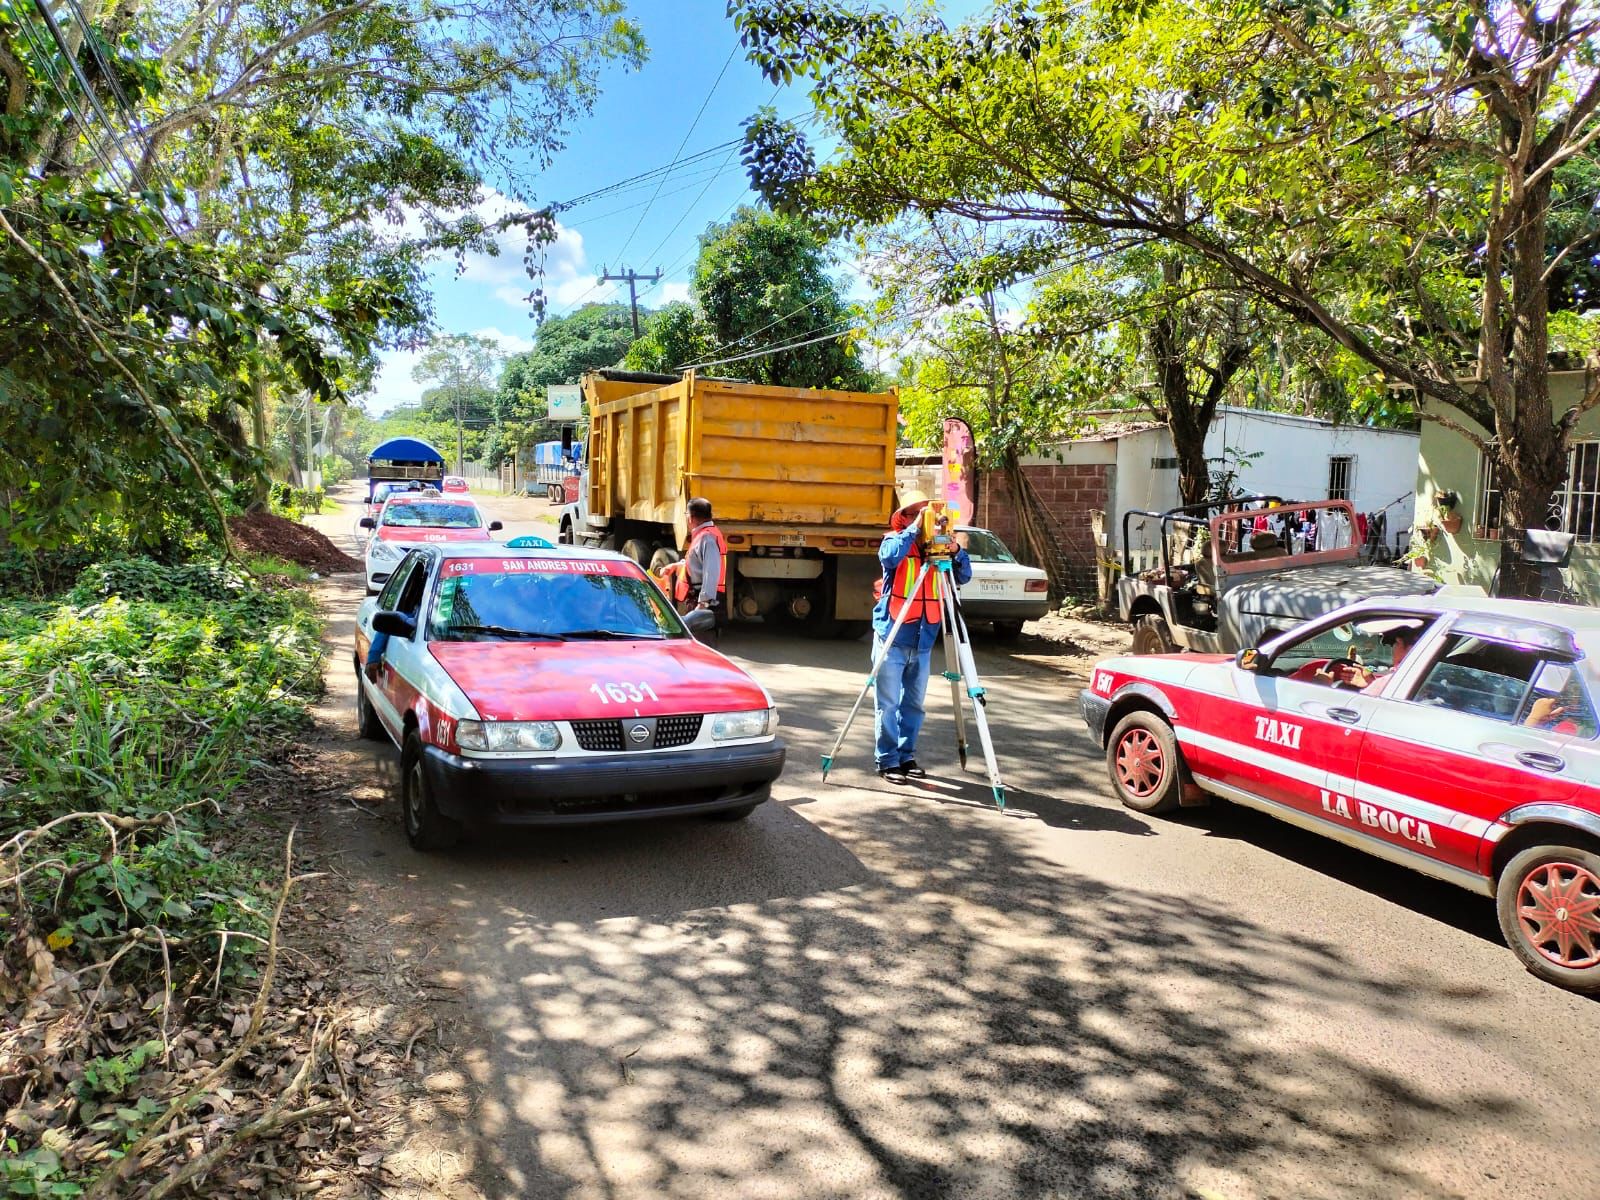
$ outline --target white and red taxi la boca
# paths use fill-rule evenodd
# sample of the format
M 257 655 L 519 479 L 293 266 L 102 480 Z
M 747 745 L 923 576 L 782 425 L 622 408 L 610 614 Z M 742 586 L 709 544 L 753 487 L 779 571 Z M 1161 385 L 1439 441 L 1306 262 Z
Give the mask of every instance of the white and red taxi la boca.
M 1590 608 L 1457 595 L 1362 600 L 1233 656 L 1180 654 L 1114 658 L 1097 664 L 1079 702 L 1091 733 L 1105 748 L 1112 786 L 1125 806 L 1158 814 L 1217 795 L 1496 899 L 1501 928 L 1511 948 L 1534 975 L 1573 990 L 1600 994 L 1600 749 L 1594 697 L 1600 693 L 1600 612 Z
M 401 750 L 403 816 L 408 837 L 417 849 L 447 848 L 467 827 L 590 823 L 695 813 L 730 821 L 745 817 L 767 798 L 786 760 L 775 706 L 762 685 L 729 659 L 696 640 L 638 565 L 622 555 L 566 548 L 519 550 L 497 545 L 452 544 L 419 548 L 407 554 L 379 595 L 359 610 L 354 648 L 361 732 L 366 738 L 391 739 Z M 373 680 L 364 669 L 376 633 L 387 634 Z
M 376 593 L 388 579 L 394 567 L 411 547 L 428 544 L 490 541 L 492 533 L 502 528 L 501 522 L 488 520 L 474 501 L 464 496 L 445 496 L 431 490 L 424 492 L 401 492 L 390 494 L 375 516 L 361 519 L 360 527 L 374 531 L 367 544 L 365 562 L 368 594 Z

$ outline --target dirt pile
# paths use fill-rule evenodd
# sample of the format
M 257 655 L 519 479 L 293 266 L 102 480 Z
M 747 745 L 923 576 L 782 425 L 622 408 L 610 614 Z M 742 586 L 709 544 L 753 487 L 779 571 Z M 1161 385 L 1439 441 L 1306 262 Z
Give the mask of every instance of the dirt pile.
M 361 562 L 340 551 L 328 537 L 304 524 L 266 512 L 255 512 L 229 519 L 229 528 L 238 547 L 244 552 L 275 556 L 324 574 L 359 571 L 363 568 Z

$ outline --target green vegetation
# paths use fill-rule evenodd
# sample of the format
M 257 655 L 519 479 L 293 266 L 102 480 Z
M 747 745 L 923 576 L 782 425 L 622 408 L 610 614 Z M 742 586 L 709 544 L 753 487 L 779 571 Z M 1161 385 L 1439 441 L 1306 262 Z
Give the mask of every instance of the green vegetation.
M 458 16 L 425 0 L 386 0 L 304 12 L 184 0 L 162 5 L 83 5 L 47 23 L 33 3 L 0 0 L 0 423 L 0 467 L 9 483 L 0 499 L 0 534 L 12 547 L 137 546 L 169 557 L 184 532 L 197 528 L 223 542 L 225 505 L 264 501 L 266 473 L 281 452 L 269 423 L 274 412 L 310 412 L 316 425 L 371 377 L 381 348 L 426 334 L 433 311 L 424 266 L 440 253 L 496 250 L 499 235 L 475 210 L 489 187 L 512 197 L 530 191 L 533 171 L 560 145 L 565 128 L 592 105 L 604 64 L 642 62 L 645 46 L 619 0 L 489 0 Z M 532 252 L 556 233 L 544 214 L 519 217 Z
M 0 900 L 7 932 L 0 954 L 0 1003 L 7 1012 L 27 1003 L 33 1016 L 75 1011 L 80 998 L 59 988 L 60 971 L 80 972 L 105 1008 L 94 1020 L 69 1019 L 72 1031 L 31 1071 L 33 1145 L 12 1142 L 0 1180 L 0 1195 L 69 1195 L 106 1163 L 96 1156 L 124 1145 L 167 1106 L 159 1090 L 172 1029 L 231 996 L 231 984 L 254 977 L 272 916 L 275 884 L 259 861 L 260 835 L 241 837 L 240 787 L 306 723 L 306 707 L 321 691 L 320 628 L 307 595 L 294 590 L 268 590 L 233 567 L 209 560 L 175 566 L 134 558 L 94 564 L 62 595 L 0 599 L 0 830 Z M 128 1015 L 127 995 L 151 998 Z
M 692 307 L 671 304 L 654 317 L 625 362 L 637 370 L 670 371 L 704 361 L 713 373 L 727 373 L 766 384 L 859 390 L 871 387 L 873 381 L 861 362 L 854 343 L 863 325 L 862 315 L 847 304 L 829 272 L 831 262 L 826 243 L 807 223 L 760 208 L 745 206 L 724 224 L 711 226 L 700 238 L 700 248 L 691 282 Z M 773 347 L 787 347 L 776 353 L 750 356 Z M 734 360 L 719 368 L 717 360 Z
M 1129 292 L 1160 285 L 1144 321 L 1152 374 L 1170 368 L 1155 338 L 1174 303 L 1247 304 L 1315 335 L 1316 370 L 1338 378 L 1352 358 L 1375 380 L 1428 402 L 1420 416 L 1455 427 L 1499 466 L 1505 491 L 1503 545 L 1514 547 L 1520 527 L 1542 525 L 1550 495 L 1565 473 L 1566 448 L 1577 414 L 1600 403 L 1600 373 L 1574 412 L 1553 413 L 1549 396 L 1551 304 L 1582 303 L 1594 256 L 1593 173 L 1582 170 L 1600 133 L 1600 73 L 1595 72 L 1598 20 L 1585 5 L 1500 7 L 1485 0 L 1304 0 L 1062 4 L 1054 0 L 1017 0 L 955 27 L 830 0 L 734 0 L 735 20 L 770 79 L 808 79 L 825 158 L 813 153 L 807 134 L 764 111 L 748 125 L 746 161 L 768 200 L 837 232 L 893 231 L 939 220 L 986 229 L 983 253 L 936 269 L 944 303 L 1139 251 L 1154 258 L 1156 273 L 1120 271 L 1099 294 L 1100 330 L 1125 322 Z M 1203 376 L 1228 359 L 1194 358 Z M 1600 358 L 1592 323 L 1584 353 Z M 1184 335 L 1161 339 L 1174 348 L 1193 343 Z

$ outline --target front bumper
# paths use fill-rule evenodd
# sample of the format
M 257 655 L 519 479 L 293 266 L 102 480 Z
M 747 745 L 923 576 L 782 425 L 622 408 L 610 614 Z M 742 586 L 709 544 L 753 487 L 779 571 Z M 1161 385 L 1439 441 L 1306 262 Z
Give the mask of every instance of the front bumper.
M 970 620 L 1024 621 L 1037 620 L 1047 615 L 1051 610 L 1047 596 L 1034 596 L 1025 598 L 987 597 L 975 595 L 969 598 L 964 593 L 960 599 L 961 613 Z
M 424 746 L 424 764 L 436 804 L 444 815 L 475 825 L 549 825 L 586 824 L 716 812 L 760 803 L 769 797 L 771 784 L 781 773 L 787 752 L 781 739 L 768 742 L 649 755 L 611 754 L 551 759 L 477 759 L 453 755 L 434 746 Z
M 1098 745 L 1105 745 L 1106 725 L 1110 707 L 1110 700 L 1091 691 L 1086 687 L 1080 692 L 1079 699 L 1081 713 L 1091 736 Z

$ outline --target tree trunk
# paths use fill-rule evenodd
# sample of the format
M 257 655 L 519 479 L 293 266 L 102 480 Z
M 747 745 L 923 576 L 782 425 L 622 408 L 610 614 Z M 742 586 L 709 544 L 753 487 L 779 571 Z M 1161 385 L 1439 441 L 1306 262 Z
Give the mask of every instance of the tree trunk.
M 267 413 L 267 389 L 265 372 L 259 360 L 254 360 L 251 367 L 252 379 L 251 412 L 253 445 L 260 458 L 260 464 L 251 483 L 249 510 L 260 511 L 267 507 L 270 485 L 268 475 L 269 435 Z
M 1540 594 L 1540 567 L 1521 562 L 1523 530 L 1566 527 L 1556 497 L 1566 479 L 1569 421 L 1555 421 L 1549 391 L 1548 290 L 1544 275 L 1546 260 L 1546 217 L 1550 201 L 1549 181 L 1531 188 L 1519 207 L 1521 218 L 1509 249 L 1511 284 L 1509 293 L 1511 334 L 1508 366 L 1513 400 L 1508 411 L 1505 402 L 1495 404 L 1502 490 L 1500 584 L 1499 595 L 1538 598 Z
M 1189 386 L 1189 375 L 1178 320 L 1169 313 L 1156 319 L 1151 326 L 1149 343 L 1158 378 L 1161 397 L 1177 460 L 1180 504 L 1198 504 L 1206 499 L 1211 487 L 1205 449 L 1210 414 L 1195 408 Z

